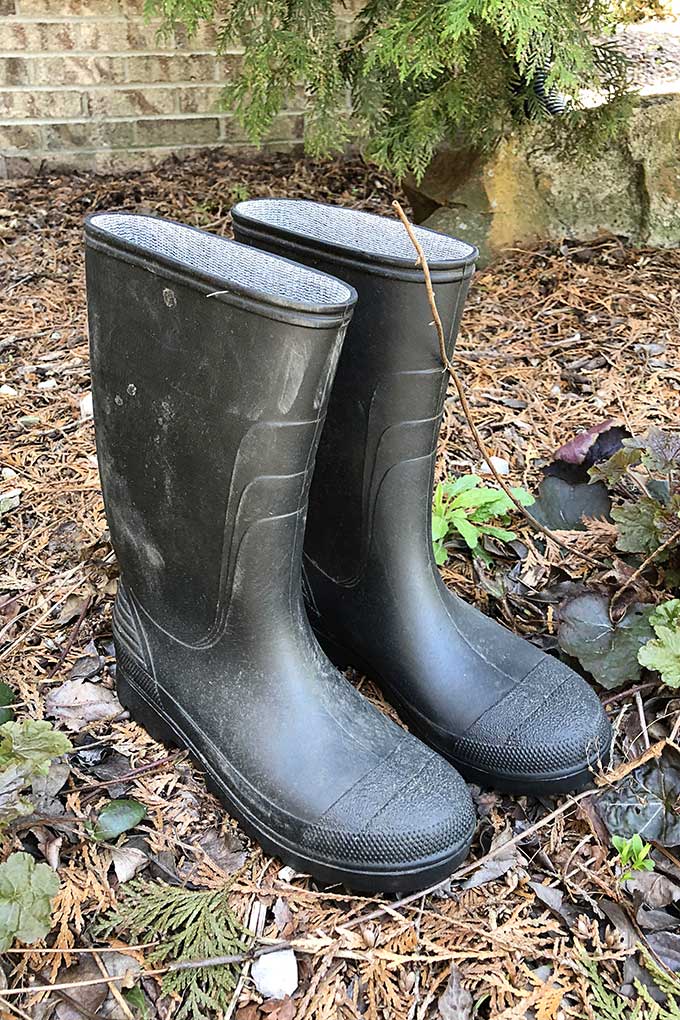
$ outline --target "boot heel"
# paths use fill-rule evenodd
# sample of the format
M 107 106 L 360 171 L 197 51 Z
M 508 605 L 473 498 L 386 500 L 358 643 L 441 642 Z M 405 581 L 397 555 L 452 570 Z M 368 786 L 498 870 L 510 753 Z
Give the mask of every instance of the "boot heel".
M 152 706 L 138 686 L 131 680 L 119 658 L 116 676 L 117 695 L 122 706 L 129 711 L 131 717 L 143 727 L 154 740 L 172 746 L 182 746 L 174 730 L 164 718 L 158 709 Z

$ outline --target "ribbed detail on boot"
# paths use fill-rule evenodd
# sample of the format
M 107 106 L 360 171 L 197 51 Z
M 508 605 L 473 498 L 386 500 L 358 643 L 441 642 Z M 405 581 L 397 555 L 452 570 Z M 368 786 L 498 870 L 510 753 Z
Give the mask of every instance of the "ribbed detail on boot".
M 508 695 L 486 712 L 469 728 L 464 737 L 452 742 L 451 749 L 455 757 L 487 771 L 533 774 L 567 770 L 588 763 L 594 767 L 607 755 L 611 737 L 610 725 L 595 692 L 559 660 L 546 656 Z
M 149 702 L 153 705 L 160 706 L 161 701 L 158 687 L 153 676 L 140 666 L 123 647 L 118 638 L 116 645 L 117 668 L 124 673 L 127 680 L 139 689 Z
M 441 757 L 425 749 L 408 734 L 397 752 L 365 777 L 363 781 L 345 795 L 330 813 L 327 826 L 322 821 L 306 828 L 305 841 L 323 856 L 349 859 L 359 863 L 403 863 L 447 852 L 469 841 L 475 825 L 474 810 L 462 779 Z M 348 823 L 354 818 L 361 821 L 361 829 L 353 830 Z M 420 828 L 412 823 L 420 817 L 430 822 Z M 348 820 L 342 828 L 340 818 Z

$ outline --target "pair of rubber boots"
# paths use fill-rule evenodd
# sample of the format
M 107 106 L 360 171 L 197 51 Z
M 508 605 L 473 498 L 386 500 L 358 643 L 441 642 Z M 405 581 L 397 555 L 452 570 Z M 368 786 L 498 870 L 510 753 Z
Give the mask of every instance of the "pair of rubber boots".
M 96 432 L 105 506 L 122 577 L 113 613 L 119 699 L 154 736 L 189 748 L 228 809 L 269 853 L 319 880 L 371 891 L 420 889 L 448 876 L 468 851 L 476 819 L 465 780 L 519 793 L 550 794 L 580 787 L 609 752 L 610 728 L 598 699 L 580 676 L 460 600 L 443 585 L 432 556 L 431 505 L 435 452 L 447 385 L 423 280 L 408 237 L 399 221 L 311 202 L 267 199 L 241 202 L 233 211 L 237 243 L 177 223 L 132 214 L 98 213 L 87 220 L 87 277 Z M 451 353 L 476 256 L 473 246 L 417 227 L 428 260 Z M 376 681 L 411 731 L 391 721 L 353 687 L 337 668 L 352 666 Z

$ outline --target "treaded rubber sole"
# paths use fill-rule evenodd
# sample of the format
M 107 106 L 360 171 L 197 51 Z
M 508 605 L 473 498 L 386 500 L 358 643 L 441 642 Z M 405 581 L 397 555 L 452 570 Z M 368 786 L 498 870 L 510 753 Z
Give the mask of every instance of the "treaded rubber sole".
M 345 863 L 318 859 L 306 852 L 304 847 L 286 841 L 252 814 L 215 771 L 208 760 L 194 745 L 191 739 L 173 719 L 159 707 L 152 705 L 143 691 L 127 676 L 119 655 L 117 671 L 117 691 L 120 702 L 154 739 L 168 745 L 187 749 L 204 772 L 207 786 L 223 804 L 231 816 L 237 819 L 244 831 L 269 854 L 303 874 L 308 874 L 323 884 L 342 884 L 355 891 L 366 892 L 404 893 L 429 887 L 445 880 L 467 856 L 474 827 L 460 845 L 444 853 L 410 863 L 398 869 L 382 869 L 370 864 L 349 866 Z
M 540 773 L 506 775 L 485 771 L 454 755 L 436 740 L 436 735 L 423 718 L 365 662 L 358 656 L 341 645 L 336 640 L 313 628 L 318 641 L 328 658 L 339 669 L 353 668 L 367 676 L 375 678 L 383 694 L 407 724 L 411 732 L 452 764 L 467 782 L 473 783 L 483 789 L 491 789 L 516 795 L 528 795 L 536 797 L 550 796 L 578 792 L 593 784 L 595 776 L 590 762 L 584 760 L 568 770 Z M 609 761 L 609 751 L 602 757 L 602 764 L 607 765 Z

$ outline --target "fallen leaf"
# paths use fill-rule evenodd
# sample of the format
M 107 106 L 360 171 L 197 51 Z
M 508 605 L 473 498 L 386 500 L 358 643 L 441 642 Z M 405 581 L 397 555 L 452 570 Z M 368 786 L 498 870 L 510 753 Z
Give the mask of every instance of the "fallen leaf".
M 228 830 L 226 835 L 222 835 L 216 828 L 206 830 L 198 839 L 198 846 L 223 872 L 232 873 L 240 869 L 244 864 L 246 857 L 244 845 L 235 830 Z
M 70 774 L 70 766 L 65 762 L 54 761 L 50 764 L 48 772 L 44 775 L 35 777 L 31 785 L 31 800 L 34 806 L 35 813 L 39 815 L 50 815 L 63 813 L 64 809 L 60 801 L 56 798 L 56 794 L 63 788 Z
M 449 978 L 445 990 L 438 1000 L 438 1009 L 441 1020 L 469 1020 L 472 1015 L 473 1000 L 470 992 L 463 987 L 461 973 L 457 966 L 452 963 Z
M 45 700 L 45 710 L 48 715 L 62 721 L 68 729 L 76 731 L 81 729 L 85 724 L 94 721 L 114 717 L 123 711 L 122 706 L 113 692 L 104 687 L 79 679 L 66 681 L 58 687 L 50 691 Z
M 680 934 L 668 931 L 662 931 L 658 932 L 650 932 L 647 936 L 647 942 L 657 958 L 670 970 L 674 973 L 680 972 Z
M 110 852 L 112 862 L 118 881 L 122 884 L 133 878 L 137 873 L 145 868 L 148 864 L 148 856 L 143 850 L 130 846 L 124 846 L 122 847 L 112 847 Z
M 626 890 L 637 898 L 646 908 L 655 909 L 667 906 L 680 900 L 680 885 L 672 879 L 658 871 L 650 872 L 646 871 L 637 873 L 625 883 Z
M 61 1001 L 57 1005 L 55 1013 L 57 1020 L 83 1020 L 83 1013 L 77 1008 L 78 1004 L 90 1012 L 96 1013 L 103 1004 L 108 995 L 108 988 L 105 983 L 88 985 L 84 983 L 77 988 L 77 1004 Z M 74 966 L 60 968 L 57 977 L 57 982 L 84 982 L 101 979 L 101 973 L 94 960 L 90 955 L 83 955 Z
M 92 835 L 95 840 L 102 841 L 110 841 L 125 832 L 135 827 L 146 815 L 146 807 L 134 799 L 111 800 L 101 811 L 92 830 Z
M 58 628 L 64 626 L 78 618 L 85 609 L 89 601 L 89 596 L 85 596 L 73 594 L 67 597 L 59 609 L 55 616 L 55 626 Z

